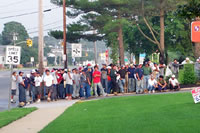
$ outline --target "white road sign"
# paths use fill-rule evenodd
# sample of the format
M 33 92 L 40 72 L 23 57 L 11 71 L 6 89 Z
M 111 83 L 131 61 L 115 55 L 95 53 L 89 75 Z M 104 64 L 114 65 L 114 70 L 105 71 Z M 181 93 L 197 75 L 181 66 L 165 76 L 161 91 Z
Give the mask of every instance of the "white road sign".
M 82 44 L 72 44 L 72 57 L 82 57 Z
M 21 47 L 17 46 L 7 46 L 6 49 L 6 64 L 11 64 L 16 65 L 20 64 L 21 52 Z

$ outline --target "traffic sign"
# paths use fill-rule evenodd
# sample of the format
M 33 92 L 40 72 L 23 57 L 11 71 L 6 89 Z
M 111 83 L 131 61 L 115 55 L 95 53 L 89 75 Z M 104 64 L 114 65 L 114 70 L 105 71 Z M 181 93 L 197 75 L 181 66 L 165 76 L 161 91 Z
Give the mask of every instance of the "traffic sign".
M 200 101 L 200 88 L 196 88 L 191 91 L 192 93 L 193 98 L 195 103 L 199 103 Z
M 72 44 L 72 57 L 82 57 L 82 44 Z
M 191 28 L 191 38 L 192 42 L 200 42 L 200 21 L 194 21 L 193 23 L 192 21 Z
M 21 52 L 21 47 L 17 46 L 7 46 L 6 49 L 6 64 L 16 65 L 20 64 Z

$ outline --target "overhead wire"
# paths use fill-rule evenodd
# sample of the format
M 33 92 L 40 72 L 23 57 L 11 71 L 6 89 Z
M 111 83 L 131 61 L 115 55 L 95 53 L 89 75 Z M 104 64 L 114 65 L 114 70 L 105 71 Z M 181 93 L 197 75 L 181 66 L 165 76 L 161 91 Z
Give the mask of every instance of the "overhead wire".
M 15 5 L 20 4 L 23 2 L 27 2 L 29 0 L 18 0 L 20 1 L 16 1 L 8 4 L 2 5 L 0 5 L 0 8 L 2 8 L 11 6 Z
M 34 12 L 25 13 L 14 15 L 12 15 L 4 17 L 0 17 L 0 19 L 6 19 L 16 17 L 24 16 L 38 13 L 38 11 L 32 11 Z M 61 7 L 54 7 L 56 8 L 47 9 L 42 12 L 44 12 L 48 10 L 53 10 Z
M 43 30 L 44 31 L 48 31 L 54 29 L 60 28 L 64 26 L 58 26 L 56 27 L 55 27 Z M 38 33 L 38 31 L 34 31 L 32 32 L 28 32 L 28 34 L 31 34 Z

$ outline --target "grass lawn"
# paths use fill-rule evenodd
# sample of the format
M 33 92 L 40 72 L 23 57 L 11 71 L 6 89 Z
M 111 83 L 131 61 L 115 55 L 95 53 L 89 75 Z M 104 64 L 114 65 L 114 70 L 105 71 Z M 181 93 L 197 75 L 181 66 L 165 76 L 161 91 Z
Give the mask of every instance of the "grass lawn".
M 11 111 L 6 111 L 0 112 L 0 128 L 6 125 L 7 125 L 12 122 L 25 116 L 35 110 L 37 109 L 35 108 L 15 108 L 13 109 L 9 110 Z
M 154 95 L 137 96 L 114 98 L 106 99 L 75 104 L 64 112 L 64 113 L 42 130 L 41 133 L 200 133 L 200 104 L 194 104 L 192 97 L 190 93 L 180 93 L 178 94 Z

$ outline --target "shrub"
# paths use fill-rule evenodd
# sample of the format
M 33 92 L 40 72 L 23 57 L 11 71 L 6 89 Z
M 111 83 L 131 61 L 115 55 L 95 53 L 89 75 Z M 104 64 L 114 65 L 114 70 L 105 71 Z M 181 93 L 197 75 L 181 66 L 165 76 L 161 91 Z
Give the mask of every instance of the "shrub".
M 197 80 L 194 69 L 194 65 L 192 64 L 185 64 L 183 69 L 179 71 L 179 82 L 182 84 L 186 84 L 184 85 L 189 84 L 195 84 Z

